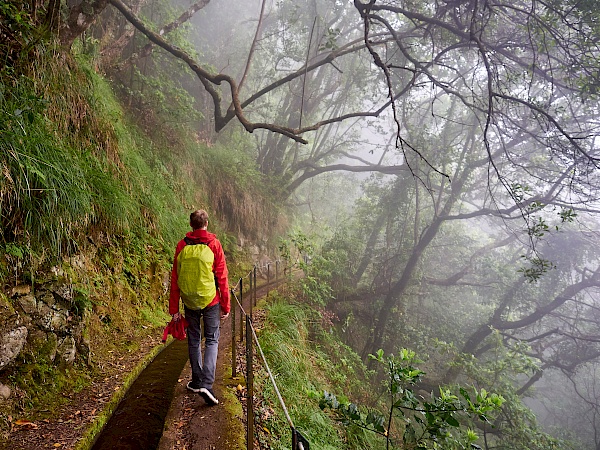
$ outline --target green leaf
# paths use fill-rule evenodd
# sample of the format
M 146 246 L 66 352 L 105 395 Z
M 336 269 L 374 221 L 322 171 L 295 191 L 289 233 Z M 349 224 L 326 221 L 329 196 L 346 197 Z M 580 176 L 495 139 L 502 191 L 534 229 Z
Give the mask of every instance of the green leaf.
M 451 415 L 446 418 L 446 424 L 447 422 L 450 426 L 459 427 L 460 425 L 460 424 L 456 418 Z

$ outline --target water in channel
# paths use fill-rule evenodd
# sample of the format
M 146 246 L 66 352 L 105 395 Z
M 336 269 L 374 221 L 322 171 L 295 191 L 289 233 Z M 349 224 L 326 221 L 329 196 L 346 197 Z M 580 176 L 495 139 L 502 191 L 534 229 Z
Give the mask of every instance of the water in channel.
M 187 341 L 175 341 L 157 355 L 157 356 L 142 372 L 132 385 L 92 446 L 92 450 L 152 450 L 157 448 L 162 435 L 165 418 L 171 403 L 177 381 L 188 358 Z

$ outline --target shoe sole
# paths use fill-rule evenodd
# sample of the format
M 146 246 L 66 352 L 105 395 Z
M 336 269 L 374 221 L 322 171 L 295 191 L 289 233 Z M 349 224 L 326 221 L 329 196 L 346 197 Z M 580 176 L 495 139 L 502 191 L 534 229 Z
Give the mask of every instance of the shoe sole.
M 201 389 L 199 388 L 195 388 L 191 387 L 189 383 L 186 386 L 186 388 L 192 392 L 197 393 L 199 393 Z
M 211 406 L 218 405 L 219 401 L 218 400 L 214 395 L 210 393 L 210 391 L 205 388 L 201 388 L 199 391 L 199 394 L 209 406 Z

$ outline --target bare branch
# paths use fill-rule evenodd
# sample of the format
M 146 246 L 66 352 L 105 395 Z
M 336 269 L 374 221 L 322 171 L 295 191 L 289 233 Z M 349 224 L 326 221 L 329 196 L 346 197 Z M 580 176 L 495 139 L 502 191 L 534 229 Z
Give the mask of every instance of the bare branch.
M 255 34 L 249 50 L 245 68 L 242 76 L 239 83 L 238 88 L 240 91 L 248 75 L 252 59 L 256 46 L 259 37 L 262 31 L 262 24 L 265 10 L 266 0 L 263 0 L 261 6 L 258 22 Z
M 202 9 L 207 6 L 210 2 L 210 0 L 200 0 L 193 4 L 177 18 L 177 19 L 162 27 L 158 32 L 159 36 L 163 36 L 173 31 L 178 28 L 186 22 L 198 11 Z M 153 45 L 152 43 L 147 43 L 142 49 L 139 53 L 139 57 L 145 57 L 149 55 L 152 51 Z
M 153 32 L 145 26 L 143 22 L 137 18 L 121 0 L 110 0 L 111 4 L 117 8 L 131 23 L 151 41 L 179 59 L 185 62 L 188 66 L 198 77 L 213 100 L 215 119 L 215 127 L 217 131 L 221 130 L 226 123 L 223 116 L 221 106 L 221 98 L 219 92 L 215 89 L 215 85 L 220 85 L 224 82 L 229 85 L 233 104 L 236 117 L 248 132 L 252 132 L 257 129 L 266 129 L 286 136 L 298 142 L 306 144 L 306 140 L 300 137 L 290 128 L 267 123 L 254 123 L 249 121 L 245 116 L 239 100 L 237 84 L 233 78 L 224 74 L 213 75 L 206 70 L 186 52 L 182 49 L 167 42 L 158 34 Z

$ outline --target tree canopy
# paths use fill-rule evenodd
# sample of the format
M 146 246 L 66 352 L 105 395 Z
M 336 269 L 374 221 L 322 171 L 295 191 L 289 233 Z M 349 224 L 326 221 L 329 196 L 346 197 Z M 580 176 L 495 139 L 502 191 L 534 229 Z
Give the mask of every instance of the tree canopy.
M 417 155 L 426 165 L 449 177 L 443 162 L 445 147 L 426 157 L 421 144 L 408 136 L 407 118 L 440 129 L 458 113 L 465 126 L 475 126 L 475 139 L 485 144 L 490 174 L 490 193 L 500 184 L 519 206 L 522 200 L 515 189 L 523 170 L 540 180 L 542 185 L 553 184 L 568 205 L 596 200 L 595 177 L 598 155 L 594 145 L 597 132 L 598 56 L 598 13 L 592 2 L 539 0 L 402 2 L 386 1 L 323 2 L 318 0 L 289 3 L 256 2 L 255 31 L 232 40 L 220 52 L 220 57 L 235 58 L 230 70 L 217 70 L 201 56 L 169 39 L 172 32 L 204 11 L 211 15 L 229 6 L 204 0 L 177 9 L 168 21 L 153 23 L 143 8 L 156 7 L 135 0 L 128 5 L 120 0 L 86 0 L 70 5 L 68 15 L 58 15 L 58 2 L 24 2 L 22 6 L 41 17 L 39 25 L 53 30 L 67 48 L 112 4 L 148 41 L 132 60 L 119 51 L 132 35 L 129 26 L 119 36 L 97 34 L 107 52 L 138 65 L 151 56 L 154 44 L 184 62 L 210 96 L 210 113 L 217 132 L 236 119 L 248 131 L 257 134 L 256 162 L 264 173 L 281 180 L 286 196 L 314 176 L 330 171 L 398 173 L 408 170 L 420 176 L 408 153 Z

